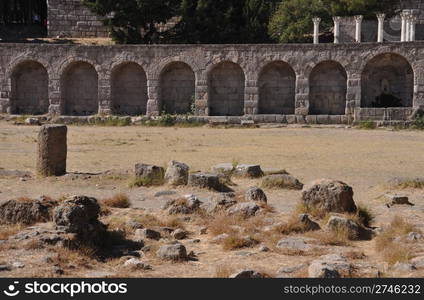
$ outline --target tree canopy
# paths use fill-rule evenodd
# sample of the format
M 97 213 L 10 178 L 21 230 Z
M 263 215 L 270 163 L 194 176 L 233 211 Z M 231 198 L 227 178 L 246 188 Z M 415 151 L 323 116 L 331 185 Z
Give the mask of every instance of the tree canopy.
M 375 17 L 375 13 L 382 12 L 392 15 L 396 10 L 400 2 L 399 0 L 283 0 L 275 11 L 270 20 L 269 25 L 269 35 L 273 40 L 281 43 L 294 42 L 304 42 L 312 39 L 307 35 L 312 32 L 313 23 L 311 18 L 318 17 L 322 18 L 321 27 L 323 30 L 327 30 L 333 25 L 332 16 L 349 16 L 361 14 L 367 17 Z
M 105 24 L 110 27 L 113 38 L 119 43 L 254 43 L 281 42 L 300 42 L 308 40 L 307 34 L 312 31 L 312 17 L 319 16 L 322 20 L 322 29 L 329 29 L 332 24 L 332 15 L 349 15 L 360 14 L 369 15 L 379 11 L 393 13 L 400 0 L 82 0 L 96 13 L 105 17 Z M 178 17 L 179 21 L 174 27 L 159 31 L 157 24 L 166 22 L 174 17 Z

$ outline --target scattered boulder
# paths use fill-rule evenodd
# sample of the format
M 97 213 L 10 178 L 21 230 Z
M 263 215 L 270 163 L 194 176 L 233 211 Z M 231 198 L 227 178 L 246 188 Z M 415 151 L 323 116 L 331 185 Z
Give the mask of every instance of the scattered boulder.
M 176 186 L 184 185 L 188 185 L 189 168 L 186 164 L 175 161 L 171 161 L 170 163 L 169 161 L 168 167 L 165 174 L 165 179 L 168 184 Z
M 53 219 L 57 229 L 68 233 L 72 233 L 76 235 L 77 240 L 83 243 L 87 243 L 97 245 L 104 243 L 104 235 L 106 232 L 106 226 L 98 220 L 100 210 L 100 206 L 95 198 L 84 196 L 74 196 L 69 198 L 59 205 L 54 211 L 54 215 Z
M 168 214 L 173 215 L 181 214 L 185 214 L 186 215 L 195 213 L 200 207 L 202 203 L 195 195 L 186 195 L 184 198 L 174 199 L 167 201 L 167 202 L 163 207 L 163 209 L 168 210 Z
M 306 264 L 300 264 L 290 267 L 284 267 L 280 268 L 277 272 L 277 278 L 290 278 L 294 276 L 295 274 L 295 273 L 299 272 L 304 269 L 308 267 Z
M 424 269 L 424 256 L 420 256 L 413 258 L 411 261 L 412 264 L 414 264 L 414 267 L 418 269 Z
M 27 125 L 33 126 L 37 126 L 41 125 L 41 124 L 38 118 L 26 118 L 24 122 L 26 126 Z
M 349 213 L 356 212 L 357 208 L 353 199 L 353 188 L 342 182 L 333 180 L 323 179 L 314 182 L 310 185 L 304 188 L 302 194 L 302 200 L 307 207 L 312 207 L 324 212 L 332 212 L 343 213 L 347 212 Z
M 264 191 L 261 189 L 257 187 L 252 187 L 247 190 L 245 196 L 245 200 L 248 201 L 258 202 L 267 203 L 267 197 Z
M 299 217 L 299 222 L 301 223 L 304 230 L 305 231 L 316 231 L 321 229 L 318 223 L 314 222 L 315 221 L 310 220 L 309 215 L 305 214 L 300 214 Z
M 133 270 L 150 270 L 153 268 L 149 265 L 144 263 L 138 259 L 134 258 L 132 258 L 125 261 L 124 266 L 125 267 L 127 267 Z
M 165 169 L 159 166 L 157 166 L 140 163 L 135 165 L 135 175 L 138 179 L 142 179 L 145 183 L 147 185 L 160 185 L 164 183 Z
M 190 186 L 195 187 L 203 189 L 208 189 L 218 191 L 220 191 L 222 188 L 218 175 L 198 172 L 199 173 L 196 173 L 190 174 L 188 182 L 189 187 Z
M 228 278 L 239 279 L 253 279 L 262 278 L 266 278 L 266 276 L 265 275 L 253 270 L 244 270 L 240 271 L 229 276 L 231 277 Z
M 343 230 L 344 231 L 348 234 L 349 239 L 354 240 L 358 239 L 360 236 L 360 226 L 354 221 L 345 217 L 337 216 L 331 216 L 327 224 L 328 228 L 333 231 Z
M 205 210 L 207 213 L 211 214 L 216 213 L 220 211 L 225 210 L 237 204 L 237 201 L 233 198 L 235 198 L 235 194 L 233 193 L 220 193 L 210 197 L 208 200 L 203 203 L 202 202 L 201 208 Z
M 395 205 L 407 205 L 414 206 L 414 204 L 410 202 L 409 201 L 409 197 L 405 195 L 390 194 L 386 194 L 385 197 L 389 202 L 387 204 L 389 207 Z
M 422 239 L 423 238 L 422 234 L 415 232 L 410 232 L 408 235 L 407 240 L 410 241 L 417 241 Z
M 182 240 L 187 238 L 188 234 L 188 232 L 184 230 L 180 229 L 175 229 L 177 230 L 173 231 L 172 235 L 174 239 L 178 240 Z
M 258 252 L 269 252 L 270 250 L 270 248 L 265 245 L 261 245 L 258 250 L 260 251 Z
M 260 166 L 261 165 L 253 165 L 241 164 L 237 166 L 234 171 L 234 175 L 241 177 L 252 178 L 258 178 L 263 176 L 263 172 Z
M 310 278 L 334 278 L 351 277 L 352 273 L 353 267 L 345 258 L 337 254 L 331 254 L 329 255 L 322 256 L 316 260 L 312 261 L 308 269 L 308 273 Z
M 159 240 L 161 239 L 161 235 L 160 232 L 150 229 L 144 228 L 146 229 L 137 229 L 135 232 L 136 237 L 139 239 L 146 239 Z
M 302 189 L 304 185 L 297 179 L 293 176 L 288 174 L 273 174 L 275 175 L 271 175 L 265 176 L 262 180 L 262 184 L 260 185 L 264 188 L 274 188 L 289 189 L 300 190 Z
M 211 168 L 211 171 L 216 174 L 219 174 L 230 175 L 234 172 L 235 168 L 234 168 L 233 164 L 229 163 L 223 163 L 216 165 Z
M 398 272 L 401 273 L 410 272 L 416 270 L 416 267 L 413 265 L 415 264 L 407 263 L 396 262 L 392 267 L 392 271 Z
M 315 242 L 315 239 L 303 237 L 287 237 L 282 239 L 277 243 L 277 248 L 278 248 L 292 252 L 299 252 L 297 251 L 303 252 L 311 250 L 318 247 L 315 247 L 317 246 L 310 243 Z
M 38 200 L 25 199 L 23 198 L 14 200 L 10 200 L 0 205 L 0 224 L 21 224 L 30 225 L 41 222 L 48 222 L 52 220 L 52 211 L 58 204 L 57 202 L 46 197 L 42 197 Z
M 213 243 L 220 244 L 225 240 L 230 237 L 229 236 L 227 233 L 222 233 L 224 234 L 221 234 L 215 237 L 210 241 Z
M 180 243 L 176 242 L 177 243 L 166 244 L 160 247 L 158 251 L 156 253 L 158 257 L 165 260 L 178 261 L 184 261 L 188 259 L 187 252 L 185 246 Z
M 250 202 L 251 203 L 245 202 L 247 203 L 240 203 L 235 205 L 231 207 L 227 210 L 229 215 L 233 215 L 237 214 L 241 215 L 246 218 L 250 217 L 255 216 L 256 212 L 260 210 L 260 208 L 257 204 Z

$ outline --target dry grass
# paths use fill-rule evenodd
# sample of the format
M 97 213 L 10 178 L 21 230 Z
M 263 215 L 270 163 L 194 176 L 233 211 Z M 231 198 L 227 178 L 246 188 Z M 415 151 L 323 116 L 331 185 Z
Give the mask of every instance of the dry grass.
M 103 204 L 108 207 L 117 208 L 128 208 L 132 205 L 131 204 L 129 197 L 125 194 L 123 193 L 119 193 L 113 196 L 114 197 L 104 199 L 100 201 Z
M 214 277 L 217 278 L 228 278 L 233 274 L 235 273 L 235 269 L 233 267 L 226 265 L 220 265 L 216 267 L 215 273 Z
M 395 216 L 389 226 L 383 229 L 383 232 L 378 235 L 375 240 L 375 248 L 378 253 L 381 253 L 382 258 L 391 265 L 395 264 L 397 262 L 408 262 L 413 256 L 414 248 L 410 246 L 406 246 L 404 241 L 401 240 L 409 233 L 414 231 L 419 232 L 416 227 L 416 226 L 408 222 L 400 216 Z
M 397 178 L 393 179 L 388 182 L 388 186 L 389 188 L 398 189 L 424 189 L 424 178 Z
M 229 251 L 245 248 L 251 247 L 252 246 L 252 242 L 238 235 L 233 233 L 226 238 L 222 241 L 222 246 L 224 250 Z
M 312 207 L 308 206 L 302 201 L 300 201 L 296 206 L 295 213 L 298 214 L 308 214 L 315 218 L 323 220 L 322 219 L 330 218 L 329 217 L 329 213 L 316 207 Z
M 21 224 L 13 224 L 9 225 L 0 225 L 0 240 L 7 240 L 9 237 L 14 235 L 21 231 L 25 228 L 25 226 Z
M 88 247 L 81 247 L 75 250 L 64 247 L 52 247 L 52 252 L 56 254 L 53 258 L 53 263 L 62 266 L 66 266 L 70 264 L 80 267 L 83 267 L 88 269 L 92 269 L 95 262 L 96 254 L 96 250 Z
M 313 238 L 317 239 L 321 245 L 332 246 L 350 246 L 352 237 L 350 233 L 346 228 L 339 227 L 331 230 L 324 230 L 312 232 L 307 233 L 306 235 Z

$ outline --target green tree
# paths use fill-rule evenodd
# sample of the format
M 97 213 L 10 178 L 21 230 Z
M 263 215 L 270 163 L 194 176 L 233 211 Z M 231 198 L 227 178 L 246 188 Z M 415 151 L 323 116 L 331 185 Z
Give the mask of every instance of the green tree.
M 132 44 L 145 43 L 143 44 L 159 43 L 166 33 L 158 31 L 156 24 L 166 22 L 171 18 L 176 15 L 181 0 L 83 0 L 84 4 L 88 6 L 92 11 L 101 16 L 105 17 L 104 24 L 110 27 L 112 38 L 119 43 Z
M 170 34 L 170 39 L 175 43 L 254 43 L 269 42 L 270 39 L 267 33 L 267 28 L 270 17 L 279 0 L 182 0 L 179 12 L 181 20 Z
M 342 16 L 346 16 L 362 14 L 366 17 L 375 17 L 375 12 L 384 12 L 390 15 L 394 14 L 400 2 L 399 0 L 283 0 L 275 11 L 269 22 L 268 30 L 269 34 L 273 40 L 281 43 L 294 42 L 304 42 L 312 40 L 311 34 L 313 25 L 312 18 L 316 16 L 322 19 L 321 26 L 322 30 L 328 30 L 333 26 L 332 17 L 337 15 Z

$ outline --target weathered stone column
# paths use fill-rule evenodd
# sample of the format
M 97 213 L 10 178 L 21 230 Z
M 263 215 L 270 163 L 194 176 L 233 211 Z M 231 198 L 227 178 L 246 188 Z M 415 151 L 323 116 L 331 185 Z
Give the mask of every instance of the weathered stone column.
M 63 125 L 43 125 L 40 130 L 38 137 L 36 170 L 37 174 L 44 177 L 66 175 L 67 143 L 67 126 Z
M 409 13 L 403 12 L 400 14 L 401 18 L 401 42 L 405 42 L 406 40 L 406 32 L 407 22 L 408 14 Z
M 313 18 L 314 27 L 313 42 L 315 44 L 319 44 L 319 27 L 321 20 L 322 19 L 318 17 L 314 17 L 316 18 Z
M 334 26 L 334 43 L 337 44 L 339 43 L 340 39 L 340 25 L 341 17 L 337 16 L 335 16 L 334 18 L 333 16 Z
M 356 27 L 355 36 L 355 40 L 357 43 L 361 43 L 362 26 L 363 16 L 361 15 L 357 15 L 356 17 L 355 15 Z
M 159 93 L 159 80 L 155 79 L 149 79 L 147 83 L 148 87 L 148 91 L 147 114 L 149 116 L 156 116 L 160 115 L 161 111 L 160 112 Z
M 384 26 L 385 14 L 377 14 L 378 22 L 378 35 L 377 42 L 382 43 L 384 40 Z
M 410 36 L 410 16 L 408 13 L 408 16 L 406 18 L 405 36 L 405 40 L 403 41 L 408 42 L 409 42 Z
M 417 17 L 413 15 L 411 15 L 410 18 L 410 32 L 409 41 L 415 41 L 416 35 L 416 27 Z

